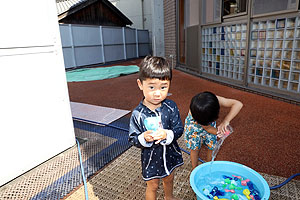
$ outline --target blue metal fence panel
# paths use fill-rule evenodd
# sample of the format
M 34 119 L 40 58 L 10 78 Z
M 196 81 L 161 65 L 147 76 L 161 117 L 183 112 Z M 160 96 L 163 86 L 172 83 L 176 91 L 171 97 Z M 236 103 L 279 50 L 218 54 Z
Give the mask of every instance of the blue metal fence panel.
M 78 26 L 80 25 L 74 26 L 72 24 L 73 42 L 74 46 L 87 46 L 85 47 L 92 46 L 98 46 L 102 45 L 100 35 L 100 28 L 95 26 Z
M 150 46 L 149 34 L 148 30 L 138 30 L 129 28 L 125 28 L 124 33 L 122 27 L 86 26 L 82 25 L 60 24 L 60 30 L 65 66 L 65 68 L 70 68 L 91 65 L 127 59 L 137 58 L 142 56 L 149 55 L 151 51 Z

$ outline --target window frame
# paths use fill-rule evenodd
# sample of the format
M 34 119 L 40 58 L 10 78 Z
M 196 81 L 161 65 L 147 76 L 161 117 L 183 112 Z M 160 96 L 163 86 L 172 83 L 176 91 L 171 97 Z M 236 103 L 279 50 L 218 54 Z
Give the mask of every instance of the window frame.
M 246 10 L 243 12 L 237 13 L 226 15 L 224 15 L 224 0 L 222 0 L 222 11 L 221 16 L 222 14 L 222 19 L 226 19 L 238 17 L 247 15 L 248 13 L 248 1 L 250 0 L 245 0 L 246 6 Z
M 256 18 L 269 16 L 278 15 L 289 13 L 294 13 L 299 11 L 299 0 L 296 0 L 296 4 L 297 4 L 294 8 L 285 10 L 271 12 L 260 14 L 254 14 L 254 0 L 252 0 L 251 4 L 252 2 L 251 8 L 252 6 L 251 12 L 250 14 L 252 18 Z

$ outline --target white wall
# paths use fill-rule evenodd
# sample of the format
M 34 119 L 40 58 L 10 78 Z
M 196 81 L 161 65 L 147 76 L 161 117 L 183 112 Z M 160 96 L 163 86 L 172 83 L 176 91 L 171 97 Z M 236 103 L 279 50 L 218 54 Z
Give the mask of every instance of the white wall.
M 164 57 L 164 51 L 165 53 L 164 44 L 164 14 L 163 1 L 161 0 L 152 0 L 152 33 L 153 55 L 156 56 L 160 56 Z
M 1 93 L 0 104 L 0 132 L 1 136 L 0 151 L 1 156 L 0 175 L 0 186 L 63 151 L 75 144 L 75 138 L 68 95 L 59 31 L 55 1 L 43 0 L 28 0 L 26 1 L 17 1 L 18 7 L 15 1 L 3 1 L 0 10 L 0 19 L 7 19 L 1 20 L 0 43 L 0 89 Z

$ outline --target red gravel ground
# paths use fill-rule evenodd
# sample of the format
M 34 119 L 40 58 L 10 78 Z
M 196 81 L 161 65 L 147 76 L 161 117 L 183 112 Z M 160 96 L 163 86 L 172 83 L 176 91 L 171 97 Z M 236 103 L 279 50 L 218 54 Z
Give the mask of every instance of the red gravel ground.
M 241 101 L 244 105 L 238 116 L 231 122 L 234 132 L 231 136 L 227 138 L 221 148 L 216 160 L 226 160 L 240 163 L 248 166 L 259 172 L 285 177 L 289 177 L 293 174 L 300 172 L 300 106 L 294 105 L 288 103 L 236 89 L 202 79 L 198 77 L 174 70 L 170 93 L 173 93 L 169 98 L 175 101 L 180 109 L 182 122 L 185 120 L 189 107 L 190 99 L 196 94 L 203 91 L 210 91 L 220 96 L 237 99 Z M 133 110 L 141 100 L 143 96 L 136 83 L 137 74 L 129 75 L 111 79 L 83 82 L 76 82 L 68 83 L 69 93 L 71 101 L 128 110 Z M 138 59 L 136 60 L 119 63 L 117 65 L 128 65 L 137 64 L 142 60 Z M 221 107 L 220 119 L 222 119 L 229 110 Z M 200 157 L 205 158 L 205 147 Z

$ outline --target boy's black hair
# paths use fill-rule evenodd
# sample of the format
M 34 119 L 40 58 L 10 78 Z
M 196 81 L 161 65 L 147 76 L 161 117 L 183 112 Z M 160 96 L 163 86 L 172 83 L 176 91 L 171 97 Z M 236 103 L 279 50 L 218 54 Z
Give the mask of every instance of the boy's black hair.
M 198 124 L 206 126 L 215 121 L 218 119 L 220 107 L 219 102 L 215 94 L 207 91 L 198 94 L 192 98 L 190 105 L 190 109 L 192 116 L 196 121 Z
M 160 80 L 167 80 L 171 81 L 172 77 L 172 71 L 167 60 L 161 57 L 151 56 L 146 56 L 140 64 L 139 75 L 140 82 L 141 81 L 143 81 L 149 78 L 151 79 L 156 78 Z

